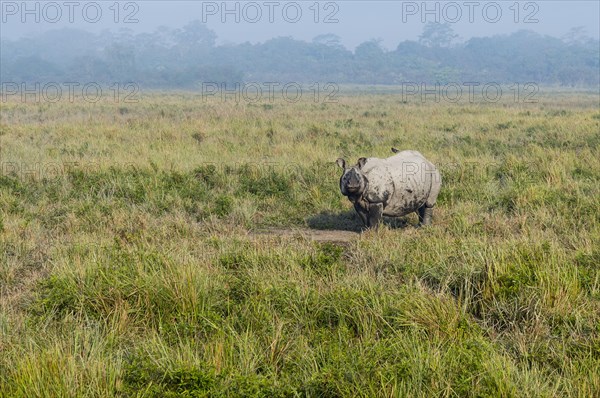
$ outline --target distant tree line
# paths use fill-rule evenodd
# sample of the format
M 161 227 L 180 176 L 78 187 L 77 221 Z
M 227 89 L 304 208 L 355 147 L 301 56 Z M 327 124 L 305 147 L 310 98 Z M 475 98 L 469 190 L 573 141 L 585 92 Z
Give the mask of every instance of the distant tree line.
M 150 88 L 199 88 L 203 82 L 334 82 L 340 84 L 399 84 L 407 82 L 441 83 L 470 81 L 507 83 L 522 82 L 569 86 L 600 86 L 600 43 L 585 36 L 577 29 L 560 39 L 523 30 L 509 35 L 473 38 L 463 43 L 455 44 L 455 36 L 450 25 L 428 23 L 418 41 L 402 41 L 394 51 L 385 51 L 377 40 L 365 41 L 352 52 L 343 46 L 338 36 L 331 34 L 317 36 L 310 42 L 296 40 L 290 37 L 278 37 L 259 44 L 248 43 L 216 45 L 216 34 L 200 22 L 194 21 L 179 29 L 161 27 L 150 33 L 133 34 L 125 29 L 117 34 L 107 31 L 97 34 L 76 30 L 54 30 L 33 38 L 2 40 L 0 66 L 2 82 L 64 82 L 69 81 L 106 83 L 131 82 Z

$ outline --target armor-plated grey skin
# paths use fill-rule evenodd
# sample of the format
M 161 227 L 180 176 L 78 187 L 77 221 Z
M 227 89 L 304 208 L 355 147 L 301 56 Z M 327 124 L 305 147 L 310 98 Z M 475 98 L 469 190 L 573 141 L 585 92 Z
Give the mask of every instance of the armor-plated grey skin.
M 364 224 L 368 228 L 377 228 L 383 216 L 398 217 L 414 212 L 418 212 L 420 225 L 431 225 L 432 214 L 441 186 L 441 177 L 439 171 L 419 152 L 411 150 L 402 151 L 392 148 L 394 155 L 386 159 L 372 158 L 360 158 L 355 166 L 346 167 L 345 159 L 339 158 L 336 162 L 344 171 L 340 179 L 340 189 L 342 194 L 348 197 Z

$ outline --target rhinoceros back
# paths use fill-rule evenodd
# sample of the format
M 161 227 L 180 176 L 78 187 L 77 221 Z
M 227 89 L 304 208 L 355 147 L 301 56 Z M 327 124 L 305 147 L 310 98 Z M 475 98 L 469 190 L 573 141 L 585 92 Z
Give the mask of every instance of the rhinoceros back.
M 429 196 L 437 171 L 432 163 L 426 160 L 424 156 L 416 151 L 408 150 L 400 152 L 389 158 L 385 159 L 369 158 L 363 169 L 369 181 L 367 199 L 373 203 L 384 203 L 384 215 L 391 216 L 400 216 L 408 214 L 416 210 L 425 204 Z

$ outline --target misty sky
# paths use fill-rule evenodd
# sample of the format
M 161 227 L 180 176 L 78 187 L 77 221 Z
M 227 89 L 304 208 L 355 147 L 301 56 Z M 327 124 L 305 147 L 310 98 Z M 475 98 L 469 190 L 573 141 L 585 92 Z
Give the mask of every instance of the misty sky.
M 559 37 L 567 33 L 572 27 L 583 26 L 588 36 L 598 39 L 600 35 L 600 1 L 495 1 L 471 1 L 441 2 L 401 1 L 299 1 L 295 2 L 283 1 L 230 2 L 214 1 L 149 1 L 119 2 L 117 8 L 114 1 L 76 1 L 69 5 L 62 1 L 28 1 L 25 10 L 22 1 L 3 1 L 1 5 L 2 16 L 1 37 L 12 39 L 59 28 L 76 28 L 96 32 L 108 29 L 116 32 L 123 28 L 131 29 L 135 33 L 152 31 L 160 26 L 180 27 L 192 20 L 203 20 L 218 36 L 218 43 L 261 42 L 276 36 L 289 36 L 308 41 L 320 34 L 333 33 L 341 36 L 343 45 L 352 49 L 361 42 L 380 37 L 385 48 L 394 49 L 400 41 L 417 39 L 425 22 L 449 22 L 463 41 L 471 37 L 510 33 L 523 29 Z

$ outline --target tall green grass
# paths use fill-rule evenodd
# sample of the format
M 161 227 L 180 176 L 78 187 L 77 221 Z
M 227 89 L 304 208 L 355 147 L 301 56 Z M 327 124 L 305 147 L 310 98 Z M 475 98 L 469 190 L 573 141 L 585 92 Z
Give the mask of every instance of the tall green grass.
M 586 397 L 600 395 L 600 117 L 595 96 L 563 95 L 545 97 L 539 104 L 437 104 L 403 103 L 394 95 L 344 96 L 338 104 L 282 103 L 259 105 L 206 102 L 192 95 L 155 94 L 136 104 L 88 104 L 3 104 L 1 134 L 3 171 L 0 180 L 0 397 L 104 396 L 189 397 L 241 396 L 288 397 L 381 396 L 563 396 Z M 390 146 L 419 150 L 441 168 L 444 183 L 431 228 L 416 228 L 416 216 L 359 235 L 345 244 L 312 241 L 309 234 L 256 233 L 270 230 L 315 228 L 357 230 L 361 224 L 338 188 L 337 157 L 388 156 Z

